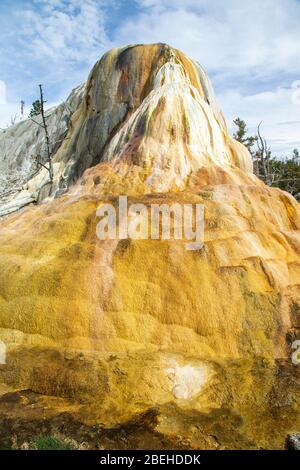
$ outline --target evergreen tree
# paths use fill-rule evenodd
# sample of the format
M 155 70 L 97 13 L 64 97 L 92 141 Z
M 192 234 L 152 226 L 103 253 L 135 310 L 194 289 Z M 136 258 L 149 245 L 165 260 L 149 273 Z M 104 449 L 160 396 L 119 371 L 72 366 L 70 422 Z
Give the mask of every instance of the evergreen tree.
M 33 117 L 38 115 L 41 114 L 41 101 L 38 99 L 32 103 L 32 107 L 29 114 L 29 117 Z
M 254 147 L 256 140 L 257 142 L 257 137 L 255 136 L 247 136 L 248 130 L 245 121 L 241 119 L 238 117 L 233 121 L 236 126 L 237 126 L 237 130 L 234 134 L 233 137 L 238 141 L 245 145 L 248 149 L 251 154 L 252 156 L 253 154 L 253 145 Z

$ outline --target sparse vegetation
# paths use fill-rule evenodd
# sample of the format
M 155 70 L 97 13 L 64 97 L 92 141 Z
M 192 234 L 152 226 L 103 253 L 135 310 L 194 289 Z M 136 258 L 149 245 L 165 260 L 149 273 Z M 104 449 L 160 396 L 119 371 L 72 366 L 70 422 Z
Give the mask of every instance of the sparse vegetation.
M 233 123 L 237 126 L 237 130 L 233 135 L 235 139 L 244 144 L 248 149 L 253 159 L 254 169 L 254 173 L 267 184 L 270 186 L 277 187 L 290 193 L 297 199 L 300 200 L 300 155 L 298 149 L 294 149 L 290 157 L 283 157 L 273 156 L 271 150 L 261 132 L 261 123 L 259 124 L 256 136 L 248 136 L 248 130 L 245 121 L 239 118 L 236 118 Z
M 70 450 L 74 449 L 71 445 L 62 441 L 61 441 L 54 437 L 50 436 L 40 436 L 35 438 L 34 438 L 32 442 L 32 447 L 37 449 L 35 450 Z
M 25 441 L 21 441 L 15 436 L 10 440 L 0 441 L 0 450 L 85 450 L 89 448 L 88 444 L 85 442 L 79 443 L 73 439 L 67 437 L 58 433 L 53 435 L 41 435 L 30 437 Z
M 41 101 L 38 99 L 32 103 L 32 107 L 29 114 L 29 117 L 33 117 L 38 115 L 41 114 L 41 110 L 42 106 Z
M 259 137 L 255 136 L 249 136 L 247 135 L 248 131 L 245 121 L 244 121 L 238 117 L 233 121 L 234 123 L 237 127 L 237 131 L 234 133 L 233 137 L 237 140 L 245 145 L 248 149 L 251 154 L 252 154 L 253 150 L 253 148 Z

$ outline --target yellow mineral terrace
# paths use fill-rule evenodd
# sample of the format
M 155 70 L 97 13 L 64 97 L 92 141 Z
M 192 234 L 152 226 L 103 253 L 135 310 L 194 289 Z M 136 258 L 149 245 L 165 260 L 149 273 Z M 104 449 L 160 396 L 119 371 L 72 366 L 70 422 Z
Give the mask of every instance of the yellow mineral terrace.
M 291 360 L 293 342 L 300 337 L 300 206 L 290 194 L 267 186 L 253 175 L 251 158 L 247 149 L 229 135 L 224 117 L 216 102 L 209 80 L 201 67 L 179 51 L 163 44 L 128 46 L 110 51 L 96 63 L 89 76 L 82 99 L 73 114 L 66 138 L 53 157 L 55 173 L 53 184 L 45 181 L 44 168 L 5 204 L 3 215 L 15 211 L 0 220 L 0 339 L 7 358 L 0 365 L 0 415 L 19 420 L 20 426 L 40 421 L 31 403 L 44 410 L 41 415 L 48 419 L 65 413 L 85 426 L 100 425 L 105 429 L 130 425 L 139 431 L 139 445 L 164 447 L 164 440 L 178 448 L 234 449 L 283 448 L 287 433 L 300 429 L 300 369 Z M 204 247 L 197 251 L 186 251 L 185 240 L 100 240 L 96 233 L 98 206 L 106 202 L 116 205 L 119 195 L 127 195 L 129 203 L 158 204 L 203 204 L 205 209 Z M 18 210 L 21 199 L 31 203 Z M 7 397 L 18 396 L 13 407 Z

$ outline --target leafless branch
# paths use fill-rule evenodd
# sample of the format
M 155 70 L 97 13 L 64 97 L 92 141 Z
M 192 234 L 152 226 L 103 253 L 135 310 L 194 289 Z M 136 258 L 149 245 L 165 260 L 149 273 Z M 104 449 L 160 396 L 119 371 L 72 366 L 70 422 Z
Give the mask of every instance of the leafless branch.
M 39 123 L 35 120 L 32 118 L 29 119 L 34 122 L 34 123 L 38 125 L 44 129 L 44 126 L 40 123 Z

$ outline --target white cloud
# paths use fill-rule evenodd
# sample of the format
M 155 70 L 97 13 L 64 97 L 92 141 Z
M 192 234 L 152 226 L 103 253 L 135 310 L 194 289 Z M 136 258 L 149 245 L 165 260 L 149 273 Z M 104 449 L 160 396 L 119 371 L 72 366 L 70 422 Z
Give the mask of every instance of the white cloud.
M 18 111 L 17 106 L 15 103 L 10 103 L 7 101 L 6 94 L 6 84 L 4 81 L 0 80 L 0 128 L 4 128 L 11 124 L 11 119 L 14 119 L 15 116 Z
M 300 3 L 296 0 L 253 0 L 249 2 L 243 2 L 236 0 L 142 0 L 137 3 L 145 7 L 144 11 L 139 17 L 125 23 L 118 31 L 118 37 L 122 38 L 121 42 L 165 42 L 170 43 L 201 61 L 205 67 L 211 70 L 227 70 L 240 72 L 256 67 L 255 74 L 264 75 L 279 69 L 300 70 L 299 58 L 300 54 L 299 26 L 300 22 Z
M 257 131 L 257 127 L 260 121 L 262 121 L 262 131 L 271 147 L 273 154 L 278 156 L 285 155 L 290 155 L 293 148 L 300 147 L 300 103 L 293 102 L 293 94 L 295 90 L 292 86 L 288 88 L 279 87 L 272 91 L 243 96 L 238 92 L 234 90 L 228 90 L 224 94 L 219 96 L 219 100 L 222 106 L 231 130 L 234 130 L 233 119 L 237 117 L 242 117 L 247 123 L 250 135 L 254 135 Z
M 6 104 L 6 85 L 4 81 L 0 80 L 0 105 L 2 106 Z
M 103 6 L 109 2 L 104 0 L 34 0 L 13 6 L 11 12 L 2 10 L 6 17 L 0 32 L 0 41 L 3 53 L 0 57 L 1 79 L 10 84 L 9 97 L 0 107 L 0 126 L 5 126 L 10 123 L 12 115 L 19 111 L 20 106 L 19 101 L 23 99 L 30 104 L 38 97 L 38 83 L 44 83 L 46 99 L 56 102 L 65 99 L 73 87 L 81 83 L 86 79 L 91 67 L 111 45 L 105 32 L 106 18 Z
M 103 47 L 108 45 L 109 42 L 105 30 L 105 16 L 100 4 L 104 2 L 93 0 L 69 0 L 67 3 L 62 0 L 35 0 L 35 6 L 28 7 L 18 13 L 22 19 L 22 28 L 21 35 L 24 49 L 33 57 L 44 61 L 59 62 L 62 66 L 71 62 L 84 62 L 90 64 L 91 60 L 98 59 Z M 31 40 L 27 41 L 30 36 Z

